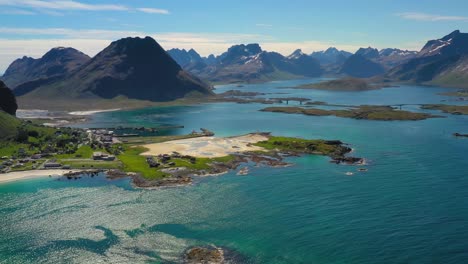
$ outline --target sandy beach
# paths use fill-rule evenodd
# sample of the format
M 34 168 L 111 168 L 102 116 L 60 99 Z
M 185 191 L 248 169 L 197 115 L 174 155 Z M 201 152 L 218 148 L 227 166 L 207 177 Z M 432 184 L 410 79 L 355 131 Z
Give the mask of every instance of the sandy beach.
M 62 170 L 58 169 L 56 170 L 35 170 L 25 171 L 11 172 L 3 174 L 0 174 L 0 184 L 3 183 L 16 181 L 21 180 L 36 178 L 52 176 L 61 176 L 69 172 L 78 172 L 81 170 Z
M 107 112 L 111 112 L 121 110 L 120 108 L 115 108 L 117 109 L 98 110 L 83 111 L 79 111 L 69 112 L 70 115 L 81 116 L 85 116 L 92 115 L 98 113 Z
M 163 154 L 172 154 L 172 152 L 177 152 L 183 155 L 188 155 L 196 157 L 210 158 L 223 157 L 231 154 L 252 151 L 261 151 L 263 148 L 251 145 L 258 142 L 268 140 L 266 136 L 255 134 L 249 134 L 244 136 L 223 138 L 209 137 L 203 137 L 171 141 L 160 143 L 144 145 L 144 147 L 150 150 L 141 155 L 151 155 L 155 156 Z

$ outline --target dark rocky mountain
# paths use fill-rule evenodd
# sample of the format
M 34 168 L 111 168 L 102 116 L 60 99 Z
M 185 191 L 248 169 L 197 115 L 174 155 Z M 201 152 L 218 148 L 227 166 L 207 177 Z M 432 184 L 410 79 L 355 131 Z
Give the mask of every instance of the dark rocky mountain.
M 184 49 L 172 49 L 167 51 L 172 58 L 183 68 L 191 64 L 196 63 L 204 62 L 203 58 L 193 49 L 191 49 L 188 51 Z
M 15 60 L 8 68 L 2 77 L 2 79 L 9 87 L 13 89 L 20 84 L 39 79 L 44 79 L 56 76 L 67 75 L 91 59 L 90 57 L 83 53 L 73 48 L 69 48 L 57 47 L 59 48 L 54 48 L 45 54 L 42 58 L 36 59 L 25 57 Z
M 380 64 L 359 54 L 354 54 L 346 60 L 341 68 L 340 73 L 355 77 L 366 78 L 376 76 L 385 73 L 385 68 Z
M 16 111 L 18 107 L 15 96 L 13 94 L 12 90 L 10 90 L 1 80 L 0 82 L 0 110 L 1 110 L 11 115 L 16 115 Z
M 208 66 L 204 68 L 198 67 L 185 67 L 185 69 L 202 78 L 214 82 L 240 82 L 244 81 L 251 82 L 265 81 L 277 79 L 292 78 L 304 76 L 315 77 L 321 74 L 322 70 L 318 61 L 299 50 L 287 57 L 275 52 L 271 52 L 263 51 L 259 44 L 250 44 L 246 45 L 243 44 L 230 47 L 226 52 L 215 58 L 210 56 L 210 63 L 204 63 Z
M 205 69 L 208 65 L 205 63 L 205 59 L 200 56 L 193 48 L 188 51 L 184 49 L 172 49 L 167 51 L 170 56 L 185 70 L 191 72 L 197 73 L 201 70 Z
M 406 62 L 417 55 L 417 52 L 397 49 L 391 49 L 389 48 L 380 50 L 370 47 L 366 48 L 361 48 L 353 55 L 346 60 L 341 68 L 340 72 L 355 77 L 371 77 L 383 74 L 389 69 Z
M 320 64 L 324 65 L 328 65 L 332 64 L 341 65 L 346 59 L 352 55 L 352 53 L 341 50 L 339 50 L 334 47 L 331 47 L 324 51 L 313 52 L 310 56 L 314 58 L 320 62 Z
M 387 68 L 387 69 L 392 68 L 399 65 L 404 63 L 417 56 L 418 52 L 416 51 L 403 50 L 391 48 L 387 48 L 379 51 L 379 56 L 376 60 Z
M 443 38 L 429 41 L 415 57 L 405 63 L 390 70 L 386 76 L 388 78 L 401 81 L 428 82 L 436 83 L 442 85 L 448 85 L 458 87 L 468 87 L 468 33 L 461 33 L 458 29 Z
M 380 55 L 378 50 L 374 48 L 370 47 L 366 48 L 361 48 L 354 54 L 359 55 L 367 59 L 375 59 L 379 58 Z
M 30 83 L 30 87 L 24 88 L 25 84 L 19 87 L 26 96 L 35 97 L 84 98 L 102 98 L 109 99 L 121 96 L 136 99 L 155 101 L 167 101 L 181 98 L 190 94 L 200 94 L 205 95 L 212 94 L 211 87 L 199 79 L 184 71 L 154 39 L 147 37 L 145 38 L 126 38 L 113 42 L 106 48 L 86 63 L 71 73 L 61 78 L 44 80 Z
M 208 57 L 204 58 L 205 63 L 208 65 L 212 65 L 216 63 L 217 62 L 216 57 L 212 54 L 211 53 Z

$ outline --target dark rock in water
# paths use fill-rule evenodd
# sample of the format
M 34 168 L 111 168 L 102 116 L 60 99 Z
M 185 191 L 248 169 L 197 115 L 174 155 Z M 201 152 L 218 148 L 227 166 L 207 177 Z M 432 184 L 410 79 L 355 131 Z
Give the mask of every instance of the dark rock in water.
M 185 254 L 185 263 L 192 264 L 198 263 L 207 264 L 218 264 L 224 263 L 224 253 L 222 249 L 214 247 L 196 247 L 189 249 Z
M 1 81 L 0 82 L 0 110 L 2 110 L 9 114 L 14 115 L 16 115 L 16 111 L 18 107 L 15 96 L 14 95 L 10 89 Z
M 188 249 L 184 254 L 182 263 L 193 264 L 206 264 L 235 263 L 253 263 L 250 259 L 236 251 L 228 248 L 224 248 L 212 246 L 196 246 Z
M 468 134 L 454 133 L 453 135 L 456 137 L 468 137 Z

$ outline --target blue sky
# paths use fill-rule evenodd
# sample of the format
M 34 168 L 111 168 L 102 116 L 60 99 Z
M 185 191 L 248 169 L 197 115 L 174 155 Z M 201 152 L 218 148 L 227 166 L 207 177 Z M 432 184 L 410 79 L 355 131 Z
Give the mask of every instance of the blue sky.
M 9 63 L 16 58 L 24 55 L 38 57 L 51 48 L 57 46 L 72 46 L 92 56 L 104 48 L 113 40 L 128 36 L 152 36 L 166 48 L 194 48 L 204 56 L 212 53 L 219 54 L 233 44 L 258 42 L 266 49 L 287 54 L 298 48 L 308 52 L 325 49 L 331 45 L 351 52 L 362 46 L 371 46 L 379 48 L 392 47 L 406 49 L 419 49 L 427 40 L 441 37 L 456 29 L 468 32 L 468 1 L 456 0 L 435 1 L 381 0 L 367 1 L 355 0 L 351 1 L 337 0 L 318 1 L 310 0 L 267 1 L 239 0 L 119 0 L 115 1 L 101 0 L 0 0 L 0 72 L 3 72 Z

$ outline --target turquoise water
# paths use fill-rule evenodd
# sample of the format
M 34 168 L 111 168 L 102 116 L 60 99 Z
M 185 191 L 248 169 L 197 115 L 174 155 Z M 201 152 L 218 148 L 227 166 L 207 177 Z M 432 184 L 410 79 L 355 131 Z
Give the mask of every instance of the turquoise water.
M 199 179 L 194 186 L 153 191 L 132 189 L 127 180 L 110 182 L 100 177 L 75 181 L 58 181 L 52 177 L 0 185 L 0 263 L 95 263 L 99 261 L 114 263 L 176 263 L 186 248 L 195 245 L 215 245 L 225 247 L 242 256 L 241 263 L 468 263 L 468 140 L 452 137 L 453 132 L 468 132 L 468 119 L 465 115 L 419 121 L 385 122 L 258 112 L 266 105 L 221 103 L 181 107 L 169 107 L 98 114 L 82 127 L 126 125 L 147 126 L 185 125 L 183 129 L 164 130 L 163 134 L 183 134 L 202 127 L 212 129 L 219 137 L 258 131 L 269 131 L 279 135 L 313 138 L 340 139 L 352 145 L 356 154 L 369 160 L 368 172 L 345 176 L 346 171 L 356 171 L 356 167 L 332 165 L 326 157 L 308 156 L 290 159 L 296 166 L 285 168 L 251 168 L 250 175 L 241 177 L 232 173 L 222 176 Z M 299 80 L 252 85 L 219 87 L 218 91 L 237 89 L 267 92 L 269 97 L 299 96 L 330 103 L 358 104 L 438 103 L 449 98 L 437 94 L 447 89 L 410 86 L 358 93 L 311 91 L 280 88 L 311 80 Z M 414 105 L 405 108 L 421 111 Z

